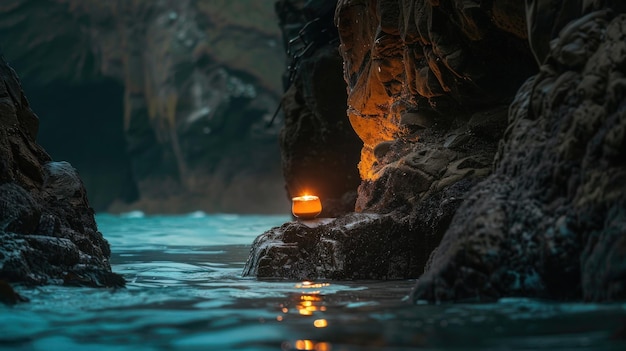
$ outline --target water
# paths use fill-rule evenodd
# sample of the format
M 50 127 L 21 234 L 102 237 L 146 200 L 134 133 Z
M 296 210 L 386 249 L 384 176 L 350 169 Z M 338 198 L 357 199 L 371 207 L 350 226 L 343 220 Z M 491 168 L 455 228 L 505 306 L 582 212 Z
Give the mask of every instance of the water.
M 206 215 L 200 212 L 184 216 L 144 216 L 138 212 L 121 216 L 101 215 L 97 217 L 99 227 L 111 244 L 113 269 L 127 278 L 127 288 L 115 290 L 50 286 L 34 288 L 17 287 L 19 291 L 31 299 L 30 303 L 9 307 L 0 305 L 0 350 L 315 350 L 319 351 L 360 350 L 468 349 L 495 350 L 573 350 L 626 349 L 626 303 L 601 304 L 557 303 L 528 299 L 511 298 L 488 304 L 411 305 L 408 294 L 415 281 L 361 281 L 345 282 L 323 281 L 309 282 L 261 281 L 240 276 L 253 238 L 265 230 L 289 220 L 283 216 Z

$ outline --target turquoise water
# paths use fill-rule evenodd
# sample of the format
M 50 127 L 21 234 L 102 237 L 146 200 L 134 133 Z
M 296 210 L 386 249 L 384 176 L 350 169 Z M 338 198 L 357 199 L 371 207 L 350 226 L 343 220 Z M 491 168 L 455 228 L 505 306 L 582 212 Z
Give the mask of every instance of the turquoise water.
M 289 220 L 286 216 L 207 215 L 200 212 L 182 216 L 145 216 L 138 212 L 119 216 L 97 215 L 99 227 L 111 244 L 113 269 L 127 278 L 127 288 L 114 290 L 52 286 L 17 289 L 32 302 L 11 307 L 0 305 L 0 349 L 5 350 L 338 350 L 472 350 L 626 350 L 626 303 L 603 304 L 560 303 L 527 299 L 510 298 L 487 304 L 412 305 L 407 298 L 414 281 L 361 281 L 343 282 L 327 281 L 305 282 L 261 281 L 240 276 L 252 240 L 265 230 Z

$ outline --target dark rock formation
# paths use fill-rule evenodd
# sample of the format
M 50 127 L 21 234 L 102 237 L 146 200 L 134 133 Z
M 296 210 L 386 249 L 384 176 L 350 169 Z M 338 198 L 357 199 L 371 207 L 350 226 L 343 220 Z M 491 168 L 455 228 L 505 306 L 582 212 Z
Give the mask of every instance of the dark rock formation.
M 338 35 L 332 21 L 336 0 L 305 2 L 290 0 L 279 1 L 276 5 L 287 50 L 291 60 L 286 79 L 288 89 L 283 98 L 283 108 L 285 115 L 285 123 L 281 133 L 282 166 L 288 194 L 290 198 L 308 193 L 319 196 L 323 204 L 323 217 L 333 217 L 353 211 L 356 197 L 356 190 L 360 182 L 357 166 L 362 143 L 354 132 L 345 116 L 346 106 L 346 85 L 342 78 L 342 60 L 337 49 Z
M 283 267 L 288 257 L 291 264 L 308 268 L 289 277 L 335 277 L 405 278 L 421 276 L 426 258 L 439 242 L 468 189 L 490 173 L 498 141 L 505 129 L 508 105 L 518 86 L 536 66 L 524 41 L 523 7 L 511 5 L 505 12 L 495 4 L 490 9 L 437 6 L 419 2 L 369 1 L 339 1 L 335 19 L 341 41 L 340 51 L 343 55 L 345 80 L 348 84 L 348 116 L 352 126 L 364 143 L 359 168 L 362 179 L 355 208 L 357 212 L 384 214 L 385 224 L 375 228 L 364 229 L 368 224 L 357 226 L 349 224 L 358 217 L 349 216 L 315 229 L 308 236 L 319 239 L 318 245 L 291 239 L 287 233 L 296 230 L 293 225 L 271 231 L 257 240 L 246 273 L 262 276 L 279 276 L 291 271 Z M 316 262 L 330 249 L 331 256 L 351 258 L 364 255 L 361 250 L 347 239 L 362 235 L 373 243 L 368 259 L 381 266 L 373 270 L 364 264 L 312 270 L 307 262 Z M 385 240 L 397 241 L 400 247 L 412 248 L 394 259 L 394 265 L 412 268 L 395 274 L 388 274 L 386 257 L 391 254 Z M 468 23 L 447 22 L 446 11 Z M 517 65 L 513 71 L 503 66 L 506 60 Z M 283 153 L 290 154 L 290 150 L 283 145 Z M 334 243 L 330 248 L 325 243 L 327 239 Z M 507 44 L 496 49 L 494 43 Z M 256 271 L 253 265 L 262 265 Z M 426 94 L 426 90 L 439 93 Z M 333 233 L 345 233 L 343 237 Z
M 626 127 L 624 76 L 626 25 L 626 15 L 600 9 L 569 22 L 560 32 L 539 73 L 521 87 L 511 108 L 508 128 L 498 153 L 494 174 L 470 192 L 468 199 L 460 208 L 424 276 L 420 279 L 414 297 L 418 299 L 440 300 L 479 299 L 516 295 L 561 298 L 584 298 L 588 300 L 614 300 L 626 297 L 626 168 Z
M 29 300 L 24 297 L 18 294 L 9 284 L 2 280 L 0 280 L 0 302 L 5 304 L 12 305 L 21 302 L 26 302 Z
M 349 85 L 348 114 L 354 128 L 364 142 L 360 166 L 362 183 L 357 204 L 357 211 L 392 209 L 397 205 L 388 203 L 394 195 L 387 200 L 380 198 L 381 190 L 395 184 L 405 189 L 405 197 L 415 199 L 424 198 L 467 176 L 481 178 L 488 174 L 496 144 L 506 125 L 506 111 L 515 91 L 536 68 L 525 42 L 524 7 L 520 1 L 496 1 L 485 4 L 475 1 L 362 1 L 339 1 L 335 20 L 341 37 L 340 49 L 345 63 L 345 79 Z
M 434 196 L 423 201 L 410 214 L 400 210 L 387 214 L 367 213 L 353 213 L 334 219 L 324 218 L 311 221 L 287 223 L 280 227 L 274 228 L 259 236 L 252 245 L 251 255 L 246 264 L 243 274 L 264 278 L 315 279 L 401 279 L 416 278 L 420 276 L 432 250 L 437 246 L 455 211 L 461 201 L 461 197 L 474 183 L 467 179 L 458 182 Z
M 349 215 L 314 228 L 293 222 L 267 232 L 256 240 L 245 273 L 266 277 L 315 278 L 386 278 L 420 276 L 424 257 L 433 250 L 412 296 L 416 300 L 440 301 L 485 300 L 508 296 L 528 296 L 564 299 L 613 300 L 626 298 L 626 119 L 626 92 L 623 81 L 626 56 L 626 6 L 620 1 L 526 1 L 526 8 L 518 1 L 395 1 L 340 1 L 336 12 L 348 89 L 349 119 L 364 143 L 360 166 L 362 179 L 356 209 L 367 213 Z M 539 64 L 539 73 L 524 81 L 535 70 L 532 55 Z
M 254 275 L 258 277 L 280 277 L 298 280 L 307 280 L 320 278 L 331 279 L 398 279 L 411 277 L 426 262 L 427 256 L 415 257 L 415 250 L 422 246 L 417 241 L 417 235 L 411 229 L 408 223 L 389 215 L 357 213 L 347 215 L 335 220 L 323 220 L 287 223 L 280 227 L 271 230 L 258 237 L 253 244 L 255 250 L 246 265 L 243 275 Z
M 0 286 L 2 299 L 12 303 L 18 300 L 4 281 L 31 284 L 55 283 L 73 285 L 119 287 L 124 285 L 123 277 L 111 272 L 109 262 L 110 252 L 109 245 L 98 230 L 81 181 L 75 169 L 68 162 L 54 162 L 35 141 L 38 127 L 38 118 L 31 110 L 22 90 L 16 74 L 7 64 L 4 59 L 0 57 Z
M 119 149 L 114 143 L 126 145 L 116 155 L 97 149 L 90 151 L 101 156 L 97 165 L 82 158 L 80 153 L 67 154 L 73 158 L 100 210 L 121 211 L 140 208 L 150 212 L 219 211 L 257 212 L 287 212 L 288 202 L 284 195 L 277 138 L 281 122 L 268 129 L 266 125 L 278 103 L 281 91 L 279 72 L 283 70 L 284 59 L 272 2 L 196 0 L 137 1 L 61 0 L 18 0 L 0 3 L 0 27 L 5 41 L 0 43 L 8 59 L 21 73 L 26 85 L 38 96 L 54 95 L 58 99 L 39 109 L 45 134 L 63 135 L 62 130 L 73 129 L 78 134 L 93 134 L 92 127 L 104 133 L 115 127 L 103 141 L 112 150 Z M 82 91 L 101 91 L 100 103 L 90 109 L 110 111 L 110 116 L 99 116 L 98 111 L 85 111 L 79 101 L 87 97 Z M 43 141 L 59 144 L 64 141 L 45 137 Z M 110 189 L 127 189 L 121 193 Z M 109 106 L 120 106 L 114 112 Z M 62 122 L 70 121 L 72 128 Z

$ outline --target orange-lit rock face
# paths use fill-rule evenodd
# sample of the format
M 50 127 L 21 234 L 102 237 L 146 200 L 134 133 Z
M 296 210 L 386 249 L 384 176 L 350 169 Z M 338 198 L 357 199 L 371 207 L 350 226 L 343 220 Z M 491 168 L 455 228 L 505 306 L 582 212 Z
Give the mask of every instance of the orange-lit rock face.
M 501 104 L 511 98 L 523 80 L 532 74 L 535 68 L 524 42 L 524 5 L 517 0 L 496 0 L 487 5 L 476 0 L 451 0 L 445 3 L 432 0 L 339 0 L 335 20 L 341 40 L 340 51 L 344 59 L 344 77 L 348 85 L 348 113 L 352 126 L 364 143 L 359 168 L 361 179 L 374 181 L 381 176 L 384 166 L 373 154 L 379 144 L 404 138 L 407 128 L 401 122 L 405 113 L 425 112 L 433 117 L 429 125 L 441 127 L 452 123 L 458 126 L 457 119 L 469 119 L 472 113 Z M 411 141 L 417 141 L 419 132 L 412 131 Z
M 312 219 L 316 217 L 320 214 L 322 210 L 322 206 L 319 197 L 310 195 L 303 195 L 305 196 L 295 197 L 292 200 L 292 211 L 293 215 L 299 218 L 304 219 Z
M 376 159 L 373 151 L 375 146 L 382 142 L 388 141 L 394 139 L 394 135 L 398 129 L 395 124 L 385 118 L 365 118 L 349 112 L 349 119 L 354 129 L 363 142 L 363 148 L 361 152 L 361 158 L 358 166 L 360 175 L 362 179 L 368 179 L 372 180 L 377 178 L 377 174 L 373 168 Z

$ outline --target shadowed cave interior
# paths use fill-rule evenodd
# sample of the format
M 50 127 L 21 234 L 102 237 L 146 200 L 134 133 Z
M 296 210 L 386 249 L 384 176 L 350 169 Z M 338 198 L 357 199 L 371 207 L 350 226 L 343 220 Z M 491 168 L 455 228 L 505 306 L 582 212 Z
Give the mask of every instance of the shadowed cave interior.
M 131 202 L 138 199 L 138 193 L 131 166 L 124 134 L 123 117 L 123 86 L 110 78 L 83 82 L 83 84 L 54 81 L 44 86 L 40 86 L 29 80 L 22 80 L 23 89 L 28 92 L 29 103 L 39 117 L 39 131 L 37 139 L 39 143 L 50 155 L 54 160 L 70 162 L 78 171 L 87 191 L 90 203 L 96 212 L 104 211 L 115 201 Z M 14 66 L 18 72 L 20 67 L 17 62 Z

